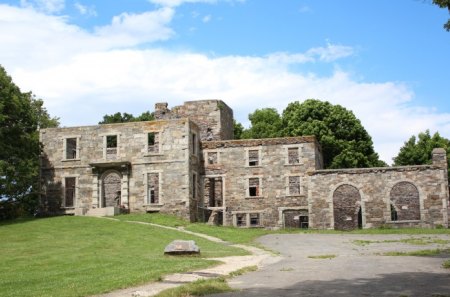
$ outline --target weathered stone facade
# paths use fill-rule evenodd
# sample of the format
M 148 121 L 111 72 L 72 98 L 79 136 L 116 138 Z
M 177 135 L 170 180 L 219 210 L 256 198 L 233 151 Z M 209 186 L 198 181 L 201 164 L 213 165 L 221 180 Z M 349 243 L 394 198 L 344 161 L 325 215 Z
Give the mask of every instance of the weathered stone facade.
M 233 140 L 233 111 L 220 100 L 189 101 L 182 105 L 169 109 L 167 103 L 157 103 L 155 107 L 155 121 L 66 128 L 43 129 L 40 135 L 44 148 L 41 164 L 42 209 L 46 212 L 83 215 L 102 215 L 123 212 L 149 212 L 158 211 L 177 215 L 195 221 L 199 220 L 211 223 L 243 227 L 332 228 L 346 230 L 390 225 L 395 227 L 412 226 L 432 227 L 440 225 L 448 227 L 448 188 L 446 154 L 441 148 L 433 151 L 433 165 L 358 169 L 323 170 L 321 148 L 313 136 L 250 140 Z

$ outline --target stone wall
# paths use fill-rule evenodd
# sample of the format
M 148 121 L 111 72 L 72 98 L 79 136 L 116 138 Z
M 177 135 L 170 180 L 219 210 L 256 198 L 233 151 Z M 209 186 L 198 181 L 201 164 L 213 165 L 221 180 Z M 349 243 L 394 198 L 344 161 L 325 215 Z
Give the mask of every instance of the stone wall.
M 246 222 L 243 226 L 264 226 L 269 227 L 282 226 L 283 222 L 280 214 L 284 210 L 307 209 L 308 205 L 307 195 L 308 191 L 307 173 L 316 170 L 316 158 L 315 154 L 317 143 L 314 137 L 296 137 L 294 138 L 283 138 L 248 140 L 211 141 L 202 143 L 205 173 L 202 185 L 204 201 L 208 201 L 210 188 L 207 179 L 221 177 L 223 188 L 223 206 L 214 209 L 220 209 L 224 212 L 223 219 L 225 225 L 237 225 L 237 220 L 241 220 L 240 216 L 243 215 Z M 289 177 L 299 177 L 299 192 L 289 193 Z M 298 161 L 290 165 L 289 151 L 292 156 L 292 149 L 298 149 Z M 255 155 L 255 151 L 259 159 L 253 166 L 249 163 Z M 252 216 L 259 216 L 259 221 L 257 225 L 252 224 L 256 218 Z M 208 156 L 215 156 L 211 165 Z M 206 203 L 199 206 L 204 207 Z
M 196 124 L 186 119 L 166 120 L 65 128 L 41 129 L 40 137 L 44 147 L 41 170 L 42 203 L 45 209 L 50 212 L 74 213 L 74 209 L 79 208 L 88 209 L 102 207 L 102 178 L 109 172 L 116 172 L 121 177 L 120 194 L 121 206 L 128 209 L 132 212 L 140 212 L 150 210 L 159 210 L 189 218 L 190 196 L 191 187 L 190 182 L 190 173 L 194 165 L 198 167 L 198 163 L 188 161 L 194 158 L 199 159 L 199 143 L 195 155 L 192 151 L 192 134 L 200 134 L 199 130 Z M 76 177 L 76 200 L 74 206 L 64 207 L 64 177 Z M 159 173 L 158 197 L 159 203 L 151 204 L 148 199 L 149 173 Z M 149 149 L 150 143 L 148 133 L 156 133 L 156 142 L 157 150 Z M 67 150 L 73 151 L 73 139 L 76 139 L 76 148 L 73 154 L 67 158 Z M 115 142 L 108 143 L 110 136 L 115 136 Z
M 320 228 L 353 229 L 358 225 L 356 212 L 361 208 L 361 223 L 363 228 L 379 227 L 383 225 L 398 226 L 410 226 L 431 227 L 439 225 L 448 227 L 448 217 L 447 213 L 448 201 L 448 186 L 446 168 L 434 165 L 418 166 L 331 170 L 320 170 L 310 173 L 309 182 L 309 198 L 310 228 Z M 342 187 L 349 189 L 355 189 L 357 193 L 341 191 Z M 391 203 L 397 211 L 398 217 L 393 217 Z M 414 200 L 415 193 L 411 191 L 412 187 L 417 188 L 418 198 Z M 411 201 L 400 201 L 398 198 Z
M 170 110 L 167 103 L 155 103 L 155 119 L 162 119 L 188 118 L 197 124 L 200 130 L 200 140 L 204 141 L 233 139 L 234 126 L 233 125 L 233 112 L 231 108 L 226 105 L 222 100 L 199 100 L 195 101 L 187 101 L 182 105 L 174 107 Z

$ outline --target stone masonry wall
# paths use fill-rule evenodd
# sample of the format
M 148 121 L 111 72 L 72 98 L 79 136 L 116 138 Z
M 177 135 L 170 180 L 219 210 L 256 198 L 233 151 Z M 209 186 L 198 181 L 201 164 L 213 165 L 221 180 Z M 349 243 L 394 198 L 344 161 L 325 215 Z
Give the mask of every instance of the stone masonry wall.
M 205 179 L 211 177 L 222 177 L 224 189 L 223 195 L 224 225 L 231 225 L 236 224 L 236 214 L 259 214 L 260 221 L 259 226 L 273 227 L 282 225 L 280 214 L 280 209 L 296 209 L 300 208 L 307 209 L 308 205 L 307 198 L 308 189 L 307 178 L 307 173 L 316 169 L 315 150 L 316 142 L 314 137 L 299 137 L 295 138 L 282 138 L 251 140 L 215 141 L 202 143 L 205 169 Z M 300 181 L 300 193 L 289 193 L 289 176 L 298 176 Z M 289 164 L 289 148 L 297 148 L 299 152 L 299 159 L 297 164 Z M 254 156 L 254 151 L 258 151 L 259 159 L 258 165 L 249 167 L 249 153 Z M 255 196 L 251 196 L 248 188 L 255 185 L 255 179 L 260 179 Z M 217 163 L 208 164 L 208 153 L 216 153 Z M 209 193 L 203 193 L 202 197 L 207 197 Z
M 182 105 L 174 107 L 170 110 L 167 103 L 159 103 L 155 104 L 155 119 L 161 119 L 188 118 L 197 124 L 200 130 L 200 138 L 202 141 L 221 140 L 233 139 L 233 112 L 231 108 L 226 105 L 222 100 L 199 100 L 195 101 L 190 101 L 186 102 Z
M 335 225 L 336 219 L 334 215 L 333 195 L 340 186 L 347 185 L 356 188 L 359 192 L 361 199 L 360 203 L 362 212 L 362 228 L 378 227 L 387 224 L 394 226 L 411 226 L 432 227 L 437 225 L 448 226 L 447 212 L 448 200 L 446 173 L 446 168 L 431 165 L 429 166 L 414 166 L 359 169 L 325 170 L 316 171 L 310 174 L 309 181 L 309 200 L 310 228 L 333 228 L 340 227 Z M 418 189 L 420 208 L 420 220 L 406 220 L 391 221 L 391 192 L 394 187 L 403 181 L 413 185 Z
M 191 148 L 189 142 L 192 131 L 199 133 L 197 126 L 185 119 L 142 122 L 66 128 L 42 129 L 40 135 L 44 148 L 41 170 L 42 201 L 48 211 L 54 212 L 73 213 L 75 208 L 81 208 L 88 209 L 98 207 L 101 194 L 100 186 L 103 173 L 113 170 L 119 172 L 122 178 L 121 190 L 122 200 L 132 212 L 139 212 L 154 209 L 177 214 L 184 217 L 189 218 L 189 211 L 190 171 L 189 158 Z M 63 197 L 64 177 L 77 177 L 76 192 L 76 201 L 73 207 L 61 208 Z M 159 173 L 159 205 L 149 205 L 147 199 L 148 173 Z M 117 146 L 114 150 L 116 155 L 105 157 L 105 137 L 109 135 L 117 135 Z M 67 138 L 77 139 L 77 146 L 76 159 L 66 159 L 65 143 Z M 158 153 L 149 152 L 148 145 L 148 132 L 158 133 L 157 141 Z

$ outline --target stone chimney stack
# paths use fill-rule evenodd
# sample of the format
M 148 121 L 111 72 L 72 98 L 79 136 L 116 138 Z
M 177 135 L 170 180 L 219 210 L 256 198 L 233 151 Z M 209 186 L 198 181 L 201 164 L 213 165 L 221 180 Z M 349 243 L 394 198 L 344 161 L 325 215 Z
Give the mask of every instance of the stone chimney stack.
M 170 111 L 168 108 L 168 104 L 167 102 L 164 102 L 160 103 L 156 103 L 155 106 L 154 116 L 156 120 L 165 119 L 167 118 L 170 112 Z
M 447 158 L 445 149 L 441 148 L 434 148 L 432 152 L 432 164 L 436 166 L 438 166 L 447 169 Z

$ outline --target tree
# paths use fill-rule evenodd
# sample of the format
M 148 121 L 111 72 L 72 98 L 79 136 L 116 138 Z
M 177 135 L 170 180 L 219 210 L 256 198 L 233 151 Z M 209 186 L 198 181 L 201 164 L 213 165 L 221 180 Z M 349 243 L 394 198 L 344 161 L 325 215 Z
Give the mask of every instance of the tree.
M 98 123 L 101 124 L 122 123 L 128 122 L 147 121 L 149 121 L 154 120 L 154 116 L 152 112 L 146 111 L 139 116 L 135 117 L 131 114 L 118 112 L 114 114 L 110 115 L 105 115 L 103 116 L 103 120 Z
M 441 8 L 447 9 L 450 13 L 450 0 L 433 0 L 433 4 L 437 5 Z M 444 24 L 444 28 L 448 31 L 450 31 L 450 19 Z
M 7 74 L 4 68 L 0 66 L 0 199 L 4 203 L 19 203 L 26 211 L 32 211 L 37 206 L 38 198 L 39 159 L 41 151 L 38 129 L 43 128 L 57 126 L 59 123 L 57 118 L 51 118 L 46 110 L 43 106 L 43 101 L 35 98 L 31 92 L 27 93 L 22 93 Z
M 237 122 L 234 118 L 233 120 L 234 138 L 235 139 L 242 139 L 242 133 L 244 132 L 244 128 L 241 123 Z
M 434 148 L 444 148 L 447 153 L 448 168 L 450 168 L 450 140 L 445 138 L 441 137 L 437 131 L 432 137 L 429 130 L 427 130 L 418 134 L 418 139 L 414 135 L 409 138 L 400 149 L 400 150 L 397 156 L 393 158 L 394 164 L 398 166 L 403 165 L 417 165 L 432 164 L 432 152 Z M 449 179 L 450 177 L 450 170 L 449 172 Z
M 276 109 L 272 108 L 265 108 L 261 109 L 256 109 L 253 113 L 249 114 L 249 119 L 251 123 L 251 127 L 243 131 L 241 135 L 242 139 L 252 139 L 267 138 L 280 137 L 282 133 L 282 123 L 281 118 Z
M 302 103 L 298 102 L 290 103 L 283 112 L 282 116 L 283 136 L 292 136 L 315 135 L 322 147 L 325 168 L 347 168 L 370 167 L 387 166 L 384 162 L 379 160 L 378 154 L 374 151 L 372 139 L 360 122 L 352 112 L 339 105 L 333 105 L 328 102 L 324 102 L 313 99 L 308 99 Z

